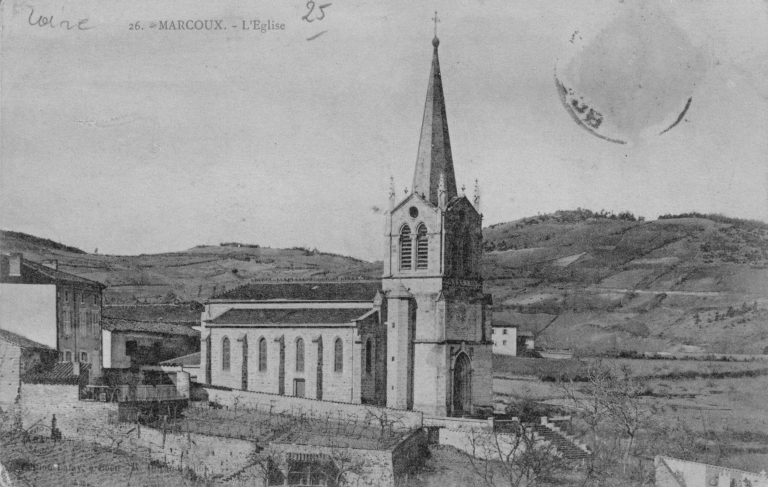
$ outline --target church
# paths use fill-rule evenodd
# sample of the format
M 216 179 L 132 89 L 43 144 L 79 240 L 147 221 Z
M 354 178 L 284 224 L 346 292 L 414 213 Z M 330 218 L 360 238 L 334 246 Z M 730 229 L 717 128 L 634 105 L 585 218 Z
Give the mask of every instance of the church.
M 490 295 L 484 293 L 481 273 L 482 219 L 478 187 L 472 200 L 457 192 L 438 55 L 439 39 L 433 38 L 433 54 L 412 189 L 400 202 L 391 187 L 385 225 L 386 252 L 382 280 L 368 281 L 261 283 L 247 285 L 208 301 L 201 318 L 201 371 L 199 381 L 208 384 L 252 391 L 420 411 L 433 416 L 467 416 L 488 414 L 492 409 L 492 349 Z

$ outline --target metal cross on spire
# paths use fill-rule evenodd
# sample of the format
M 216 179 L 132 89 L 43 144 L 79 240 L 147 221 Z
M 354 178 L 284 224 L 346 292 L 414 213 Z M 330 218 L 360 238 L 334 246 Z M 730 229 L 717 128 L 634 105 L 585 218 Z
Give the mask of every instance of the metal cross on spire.
M 437 25 L 440 21 L 438 17 L 437 11 L 435 9 L 435 14 L 433 18 L 432 19 L 434 22 L 434 36 L 437 37 Z

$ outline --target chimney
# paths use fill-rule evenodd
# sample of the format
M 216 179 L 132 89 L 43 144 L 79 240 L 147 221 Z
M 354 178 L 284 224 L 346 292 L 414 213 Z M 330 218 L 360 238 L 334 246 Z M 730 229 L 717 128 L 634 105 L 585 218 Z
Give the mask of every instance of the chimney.
M 47 259 L 42 261 L 42 264 L 45 266 L 55 270 L 58 270 L 58 261 L 55 259 Z
M 23 258 L 21 253 L 11 253 L 9 256 L 9 276 L 16 277 L 21 277 L 21 263 Z

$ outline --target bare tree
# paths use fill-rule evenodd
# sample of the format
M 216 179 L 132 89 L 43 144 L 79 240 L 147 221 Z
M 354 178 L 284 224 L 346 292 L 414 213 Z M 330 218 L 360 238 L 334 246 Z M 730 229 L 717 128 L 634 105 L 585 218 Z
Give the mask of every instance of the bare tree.
M 508 486 L 512 487 L 533 486 L 537 485 L 543 480 L 550 478 L 565 470 L 566 464 L 553 445 L 537 437 L 533 429 L 518 424 L 513 433 L 484 432 L 472 431 L 467 433 L 471 452 L 468 457 L 473 472 L 479 476 L 488 487 Z
M 617 448 L 622 450 L 622 467 L 625 475 L 638 439 L 639 433 L 650 426 L 661 408 L 648 398 L 650 389 L 647 379 L 634 376 L 628 366 L 625 365 L 616 370 L 599 360 L 588 364 L 585 373 L 586 381 L 579 383 L 572 381 L 560 381 L 559 386 L 568 401 L 577 411 L 579 416 L 586 424 L 593 448 L 599 454 L 593 456 L 598 459 L 607 456 L 612 457 Z M 614 430 L 620 431 L 618 438 Z

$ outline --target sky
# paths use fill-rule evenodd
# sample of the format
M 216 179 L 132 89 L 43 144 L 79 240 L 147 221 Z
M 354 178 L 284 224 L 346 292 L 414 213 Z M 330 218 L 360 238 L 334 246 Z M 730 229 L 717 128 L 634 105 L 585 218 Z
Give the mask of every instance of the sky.
M 683 0 L 457 1 L 442 2 L 321 0 L 331 4 L 320 11 L 321 2 L 279 1 L 12 0 L 2 3 L 0 99 L 0 226 L 106 254 L 158 253 L 232 241 L 276 247 L 302 246 L 379 261 L 391 176 L 400 198 L 411 187 L 432 53 L 433 17 L 437 7 L 440 60 L 457 184 L 471 190 L 478 179 L 485 225 L 576 207 L 617 212 L 627 210 L 652 220 L 661 214 L 697 211 L 768 221 L 768 1 Z M 192 20 L 220 20 L 221 30 L 170 30 L 170 22 Z M 254 20 L 279 26 L 267 31 L 253 30 Z

